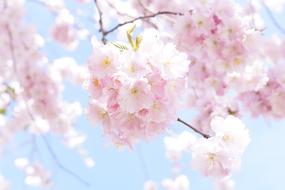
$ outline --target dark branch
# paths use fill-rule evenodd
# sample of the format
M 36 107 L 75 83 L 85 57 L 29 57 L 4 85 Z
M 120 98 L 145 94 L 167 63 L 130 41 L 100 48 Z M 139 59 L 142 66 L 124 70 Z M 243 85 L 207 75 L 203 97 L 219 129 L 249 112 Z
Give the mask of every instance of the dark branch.
M 150 15 L 140 16 L 131 20 L 127 21 L 126 21 L 122 23 L 117 24 L 116 26 L 107 31 L 106 30 L 104 34 L 105 36 L 108 35 L 110 33 L 111 33 L 118 29 L 118 28 L 123 26 L 134 22 L 138 20 L 142 20 L 146 19 L 153 18 L 159 15 L 171 15 L 184 16 L 182 15 L 184 14 L 175 12 L 167 11 L 161 11 Z
M 203 137 L 208 139 L 209 137 L 210 139 L 210 136 L 200 131 L 189 124 L 179 118 L 178 117 L 177 121 L 180 122 L 188 127 L 197 133 L 203 136 Z
M 95 5 L 99 15 L 99 21 L 98 19 L 99 25 L 99 32 L 103 33 L 102 34 L 101 42 L 102 41 L 105 45 L 107 41 L 106 37 L 105 32 L 105 30 L 103 24 L 103 16 L 102 12 L 100 8 L 97 0 L 94 0 Z
M 99 21 L 98 19 L 99 25 L 99 31 L 102 35 L 101 40 L 105 45 L 107 41 L 106 36 L 111 33 L 113 32 L 119 28 L 125 25 L 133 23 L 138 20 L 143 20 L 156 17 L 156 16 L 161 15 L 172 15 L 181 16 L 185 15 L 183 13 L 167 11 L 160 11 L 156 13 L 148 15 L 140 16 L 132 19 L 128 21 L 123 22 L 118 24 L 112 28 L 108 30 L 106 30 L 104 29 L 103 20 L 103 14 L 101 9 L 98 3 L 98 0 L 94 0 L 95 5 L 99 15 Z

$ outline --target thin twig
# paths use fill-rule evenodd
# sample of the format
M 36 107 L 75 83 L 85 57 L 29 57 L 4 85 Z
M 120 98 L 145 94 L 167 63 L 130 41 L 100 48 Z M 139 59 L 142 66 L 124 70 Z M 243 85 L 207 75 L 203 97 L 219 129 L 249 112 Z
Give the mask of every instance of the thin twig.
M 87 186 L 90 186 L 90 184 L 78 175 L 69 169 L 64 166 L 58 158 L 54 151 L 53 150 L 50 144 L 49 143 L 48 139 L 43 135 L 41 136 L 49 152 L 53 159 L 60 169 L 76 179 L 82 183 Z
M 136 18 L 126 13 L 121 12 L 116 8 L 118 7 L 115 7 L 112 3 L 107 0 L 106 1 L 107 5 L 111 8 L 120 16 L 127 17 L 131 19 Z
M 99 21 L 98 19 L 99 25 L 99 32 L 103 33 L 102 34 L 102 36 L 101 40 L 105 45 L 107 41 L 105 33 L 105 31 L 103 23 L 103 14 L 97 0 L 94 0 L 95 5 L 99 15 Z
M 275 18 L 268 6 L 266 5 L 264 1 L 262 1 L 262 4 L 265 9 L 266 12 L 270 18 L 277 29 L 284 34 L 285 34 L 285 30 L 278 22 Z
M 141 0 L 138 0 L 138 2 L 141 8 L 143 8 L 144 12 L 151 13 L 153 14 L 153 12 L 148 9 L 143 3 Z
M 136 17 L 129 15 L 125 13 L 119 11 L 113 4 L 108 1 L 106 1 L 109 7 L 116 11 L 116 12 L 119 16 L 128 17 L 130 19 L 135 19 Z M 156 29 L 158 29 L 158 28 L 155 24 L 148 20 L 145 21 L 145 22 Z M 154 13 L 149 12 L 152 14 Z
M 188 127 L 197 133 L 203 136 L 203 137 L 208 139 L 209 137 L 210 139 L 210 136 L 200 131 L 194 127 L 182 120 L 183 119 L 178 118 L 177 121 L 180 122 Z
M 44 136 L 41 137 L 43 138 L 48 150 L 60 169 L 72 176 L 79 181 L 87 186 L 91 185 L 75 173 L 70 170 L 63 165 L 59 160 L 49 144 L 48 140 Z M 6 25 L 6 29 L 8 34 L 9 46 L 11 54 L 11 58 L 13 62 L 13 66 L 14 72 L 16 76 L 16 78 L 20 83 L 17 73 L 17 65 L 16 60 L 13 43 L 13 35 L 9 25 Z M 26 110 L 31 120 L 35 125 L 35 118 L 31 111 L 29 106 L 26 100 L 23 98 L 26 108 Z
M 148 180 L 150 178 L 149 173 L 149 172 L 145 159 L 143 154 L 141 145 L 138 145 L 136 151 L 137 149 L 138 160 L 139 158 L 140 163 L 144 176 L 145 180 Z
M 142 20 L 146 19 L 153 18 L 159 15 L 173 15 L 184 16 L 182 15 L 184 14 L 175 12 L 167 11 L 160 11 L 156 13 L 150 15 L 140 16 L 131 20 L 123 22 L 124 23 L 120 23 L 115 26 L 109 30 L 105 31 L 104 35 L 106 36 L 107 35 L 110 33 L 111 33 L 118 29 L 118 28 L 123 26 L 134 22 L 138 20 Z
M 105 45 L 107 41 L 107 35 L 113 32 L 119 28 L 125 25 L 130 24 L 138 20 L 142 20 L 146 19 L 153 18 L 159 15 L 172 15 L 181 16 L 185 15 L 183 13 L 167 11 L 159 11 L 159 12 L 148 15 L 145 15 L 134 18 L 128 21 L 123 22 L 118 24 L 112 28 L 108 30 L 106 30 L 104 29 L 103 20 L 103 14 L 101 9 L 98 3 L 98 0 L 94 0 L 95 5 L 99 15 L 99 21 L 98 19 L 99 25 L 99 31 L 102 35 L 101 40 Z

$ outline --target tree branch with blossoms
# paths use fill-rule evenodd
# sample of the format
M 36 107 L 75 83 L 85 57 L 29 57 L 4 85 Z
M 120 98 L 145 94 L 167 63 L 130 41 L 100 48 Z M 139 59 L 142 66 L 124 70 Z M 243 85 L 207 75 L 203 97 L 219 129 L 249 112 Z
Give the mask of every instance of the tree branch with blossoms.
M 107 41 L 105 33 L 105 31 L 103 23 L 103 14 L 97 0 L 94 0 L 95 5 L 99 16 L 99 21 L 98 19 L 99 25 L 99 32 L 103 34 L 102 35 L 101 41 L 105 44 Z
M 285 30 L 273 10 L 280 10 L 282 2 L 272 4 L 264 0 L 262 10 L 260 3 L 245 7 L 231 0 L 224 2 L 220 0 L 205 1 L 195 0 L 190 4 L 185 0 L 174 1 L 162 0 L 84 0 L 60 1 L 30 0 L 33 4 L 38 4 L 43 11 L 37 12 L 37 16 L 27 19 L 24 14 L 25 9 L 33 13 L 34 6 L 25 5 L 25 1 L 0 0 L 0 10 L 2 14 L 0 21 L 0 40 L 4 46 L 0 48 L 0 152 L 8 145 L 12 138 L 20 141 L 16 135 L 21 132 L 30 136 L 31 150 L 19 155 L 16 166 L 21 166 L 26 161 L 25 167 L 20 168 L 26 173 L 25 178 L 34 177 L 38 187 L 46 187 L 52 176 L 41 167 L 41 147 L 48 156 L 49 161 L 61 171 L 88 188 L 93 184 L 71 168 L 66 168 L 60 156 L 66 152 L 58 152 L 51 138 L 55 135 L 66 144 L 65 148 L 76 150 L 84 160 L 85 166 L 92 168 L 95 162 L 82 145 L 92 134 L 87 133 L 75 120 L 82 116 L 82 107 L 93 126 L 99 126 L 104 136 L 115 146 L 133 149 L 137 143 L 154 138 L 170 128 L 175 121 L 188 127 L 179 135 L 173 133 L 165 139 L 167 157 L 174 162 L 173 174 L 177 175 L 183 164 L 177 163 L 184 153 L 192 153 L 191 167 L 207 177 L 212 177 L 219 190 L 232 185 L 231 176 L 239 167 L 241 157 L 250 141 L 249 131 L 241 120 L 243 106 L 255 117 L 260 115 L 276 119 L 285 118 L 285 106 L 282 104 L 285 96 L 284 73 L 284 55 L 285 41 L 280 34 L 285 34 Z M 265 16 L 271 19 L 272 26 L 279 29 L 280 40 L 274 40 L 261 34 L 255 16 Z M 69 89 L 68 81 L 84 90 L 88 95 L 88 105 L 83 97 L 78 96 L 72 101 L 63 89 Z M 185 175 L 163 182 L 165 189 L 184 186 L 183 190 L 188 190 L 189 182 Z M 194 117 L 195 125 L 175 116 L 186 108 L 199 113 Z M 139 161 L 146 180 L 150 178 L 147 163 L 139 146 L 137 152 Z M 47 12 L 54 24 L 47 24 L 38 32 L 33 25 L 42 25 Z M 127 38 L 121 42 L 114 38 L 116 33 L 127 32 Z M 133 35 L 135 24 L 139 24 L 137 37 Z M 4 190 L 1 179 L 0 172 L 0 189 Z M 91 40 L 95 33 L 99 40 Z M 109 160 L 106 160 L 106 167 L 111 167 Z M 158 189 L 150 185 L 146 190 Z M 124 28 L 133 25 L 129 30 Z
M 174 12 L 168 11 L 160 11 L 158 12 L 153 14 L 142 16 L 140 16 L 131 20 L 120 23 L 115 26 L 109 30 L 104 33 L 105 35 L 109 35 L 108 34 L 113 32 L 119 28 L 125 25 L 133 23 L 138 20 L 142 20 L 146 19 L 153 18 L 159 15 L 169 15 L 182 16 L 185 14 L 181 13 Z
M 42 135 L 41 137 L 42 137 L 49 152 L 56 163 L 61 170 L 67 173 L 72 176 L 79 181 L 87 186 L 89 186 L 89 183 L 87 182 L 78 175 L 69 169 L 64 166 L 59 160 L 53 150 L 45 136 Z M 13 70 L 17 81 L 21 86 L 20 80 L 18 77 L 17 64 L 13 43 L 13 35 L 11 29 L 9 25 L 6 25 L 6 29 L 8 36 L 9 50 L 10 50 L 13 67 Z M 26 97 L 20 97 L 22 98 L 27 112 L 32 122 L 36 125 L 35 117 L 34 116 L 30 109 L 30 108 L 25 98 Z
M 120 23 L 119 23 L 113 27 L 111 29 L 107 30 L 104 29 L 103 20 L 103 15 L 102 11 L 99 6 L 98 1 L 99 0 L 94 0 L 95 5 L 99 15 L 99 21 L 98 19 L 99 27 L 99 31 L 102 35 L 101 40 L 102 41 L 104 45 L 105 43 L 106 45 L 107 41 L 106 37 L 111 33 L 115 31 L 121 27 L 128 24 L 134 23 L 135 21 L 148 19 L 153 18 L 160 15 L 170 15 L 179 16 L 183 16 L 184 14 L 179 12 L 165 11 L 160 11 L 149 15 L 145 15 L 137 17 L 127 21 Z

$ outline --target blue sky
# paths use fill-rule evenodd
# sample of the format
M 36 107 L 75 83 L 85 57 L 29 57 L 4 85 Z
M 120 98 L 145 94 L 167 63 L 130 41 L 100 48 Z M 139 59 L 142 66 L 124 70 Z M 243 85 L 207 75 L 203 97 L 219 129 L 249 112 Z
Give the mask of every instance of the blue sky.
M 76 123 L 76 128 L 81 131 L 87 133 L 89 137 L 85 145 L 96 162 L 94 168 L 86 168 L 77 153 L 64 147 L 59 138 L 52 136 L 48 136 L 54 151 L 62 163 L 68 168 L 76 173 L 91 184 L 86 186 L 76 180 L 71 176 L 67 174 L 58 167 L 47 150 L 41 138 L 37 138 L 39 152 L 37 156 L 53 174 L 52 177 L 54 184 L 51 189 L 56 190 L 113 190 L 117 189 L 128 190 L 138 190 L 143 189 L 143 184 L 145 180 L 152 179 L 159 182 L 163 179 L 171 176 L 171 164 L 165 157 L 165 151 L 163 143 L 163 135 L 160 136 L 147 142 L 142 142 L 136 145 L 133 150 L 126 149 L 120 150 L 109 144 L 107 140 L 103 137 L 101 129 L 97 126 L 92 126 L 84 116 Z M 284 179 L 285 163 L 285 150 L 282 145 L 285 145 L 285 129 L 284 122 L 267 121 L 260 119 L 253 119 L 245 116 L 244 121 L 250 129 L 252 140 L 245 153 L 243 160 L 241 171 L 233 175 L 237 185 L 237 190 L 243 190 L 248 189 L 252 190 L 285 189 Z M 12 190 L 29 190 L 36 189 L 24 185 L 24 174 L 15 168 L 13 162 L 13 158 L 22 157 L 30 152 L 31 147 L 23 145 L 16 149 L 12 147 L 29 138 L 26 134 L 19 134 L 16 139 L 18 140 L 9 146 L 13 150 L 4 155 L 0 165 L 1 172 L 11 181 L 12 186 Z M 57 45 L 53 45 L 48 42 L 45 49 L 50 59 L 68 54 L 74 56 L 79 63 L 84 63 L 91 50 L 90 46 L 87 42 L 83 42 L 74 54 L 64 51 Z M 52 24 L 52 17 L 43 16 L 49 13 L 39 5 L 32 3 L 28 3 L 28 21 L 35 23 L 39 26 L 39 31 L 43 34 L 47 34 L 46 26 Z M 211 180 L 205 178 L 190 168 L 189 158 L 183 158 L 184 173 L 188 175 L 190 182 L 191 189 L 196 190 L 207 190 L 212 189 Z M 65 93 L 65 98 L 69 100 L 75 100 L 79 98 L 85 106 L 89 96 L 79 88 L 68 84 Z M 171 128 L 175 131 L 181 131 L 185 127 L 178 123 L 174 123 Z M 271 23 L 267 29 L 268 33 L 278 32 Z M 190 121 L 192 116 L 183 111 L 182 117 Z M 79 5 L 70 0 L 69 7 L 73 9 Z M 281 21 L 285 19 L 285 14 L 280 14 L 277 19 Z M 86 7 L 89 11 L 94 10 L 91 3 L 90 8 Z M 91 30 L 95 30 L 93 26 L 89 26 Z M 264 15 L 269 24 L 270 20 Z

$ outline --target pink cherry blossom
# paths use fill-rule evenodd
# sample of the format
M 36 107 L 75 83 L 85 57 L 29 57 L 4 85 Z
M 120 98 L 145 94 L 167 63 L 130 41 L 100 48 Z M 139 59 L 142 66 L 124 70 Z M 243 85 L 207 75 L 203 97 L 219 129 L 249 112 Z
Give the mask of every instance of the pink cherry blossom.
M 215 189 L 218 190 L 234 190 L 235 188 L 235 182 L 228 176 L 220 179 L 216 179 L 215 182 Z
M 26 10 L 30 11 L 30 5 L 23 0 L 0 0 L 0 74 L 0 153 L 4 153 L 6 147 L 20 133 L 27 134 L 31 139 L 40 138 L 47 134 L 56 135 L 67 148 L 76 150 L 86 167 L 93 167 L 95 162 L 82 145 L 89 136 L 75 128 L 74 124 L 84 109 L 93 125 L 99 126 L 107 140 L 120 147 L 126 145 L 132 149 L 138 141 L 147 140 L 169 131 L 171 124 L 177 120 L 177 114 L 186 108 L 195 113 L 193 118 L 186 118 L 195 133 L 189 131 L 166 136 L 164 140 L 166 156 L 173 165 L 173 176 L 162 181 L 161 186 L 167 190 L 184 190 L 189 189 L 188 177 L 179 173 L 182 168 L 181 159 L 184 154 L 192 155 L 192 166 L 197 171 L 213 180 L 215 188 L 221 190 L 231 190 L 235 188 L 231 175 L 239 169 L 243 153 L 250 142 L 249 131 L 240 118 L 249 112 L 253 117 L 261 116 L 277 120 L 285 118 L 285 66 L 285 39 L 281 36 L 267 37 L 268 27 L 262 17 L 264 9 L 277 28 L 284 33 L 282 26 L 270 11 L 283 10 L 284 0 L 276 0 L 260 2 L 253 0 L 245 5 L 234 1 L 212 0 L 207 1 L 167 0 L 76 0 L 69 4 L 63 0 L 39 0 L 33 3 L 32 7 L 39 6 L 43 13 L 48 12 L 54 22 L 46 25 L 38 31 L 37 26 L 31 25 L 34 18 Z M 37 187 L 48 187 L 51 183 L 51 174 L 45 170 L 41 163 L 28 161 L 25 157 L 15 160 L 15 165 L 25 173 L 25 183 Z M 81 87 L 90 95 L 87 109 L 81 98 L 71 102 L 67 101 L 65 90 L 69 93 L 69 85 Z M 156 190 L 159 186 L 153 181 L 147 181 L 143 188 L 147 190 Z M 0 174 L 0 189 L 7 190 L 11 188 L 9 184 Z M 73 52 L 60 51 L 60 47 L 74 51 L 78 44 L 80 48 Z M 62 46 L 53 46 L 57 42 Z M 64 165 L 59 163 L 61 170 Z M 78 6 L 73 9 L 73 3 Z M 93 11 L 88 11 L 89 5 Z
M 191 148 L 195 145 L 196 141 L 197 140 L 193 134 L 187 131 L 185 131 L 181 133 L 181 134 L 173 136 L 168 136 L 164 138 L 164 142 L 166 149 L 166 156 L 171 160 L 175 161 L 180 159 L 182 155 L 182 153 L 191 150 Z
M 134 113 L 139 111 L 143 109 L 149 109 L 153 104 L 153 98 L 151 94 L 151 86 L 149 85 L 147 80 L 138 80 L 136 81 L 132 81 L 126 82 L 127 84 L 120 89 L 118 97 L 119 105 L 122 110 L 130 113 Z
M 93 122 L 99 119 L 103 122 L 104 133 L 112 139 L 117 144 L 126 144 L 130 145 L 141 138 L 147 138 L 164 130 L 171 121 L 175 120 L 176 111 L 182 106 L 175 99 L 182 96 L 186 91 L 187 83 L 184 77 L 187 73 L 189 62 L 186 55 L 176 50 L 172 44 L 163 45 L 163 42 L 156 39 L 157 43 L 156 50 L 147 54 L 146 44 L 153 38 L 147 30 L 142 37 L 143 39 L 137 50 L 126 44 L 124 49 L 119 52 L 118 45 L 105 45 L 99 50 L 95 44 L 95 49 L 89 60 L 89 66 L 90 76 L 88 88 L 95 101 L 91 99 L 91 102 L 88 111 L 89 116 L 94 116 Z M 96 102 L 103 101 L 104 106 L 100 108 Z M 165 51 L 165 56 L 158 55 L 160 51 Z M 166 109 L 170 104 L 173 109 Z M 104 118 L 100 112 L 103 112 Z
M 7 179 L 3 178 L 2 174 L 0 177 L 0 189 L 3 190 L 9 190 L 10 189 L 10 185 L 9 184 L 6 180 Z
M 162 185 L 165 189 L 166 190 L 189 190 L 189 188 L 190 184 L 188 179 L 187 176 L 183 175 L 180 175 L 178 176 L 174 179 L 165 179 L 162 181 Z
M 149 180 L 145 182 L 144 185 L 144 190 L 157 190 L 157 185 L 154 181 L 150 180 Z
M 73 17 L 69 14 L 67 10 L 63 10 L 58 16 L 55 24 L 52 28 L 51 30 L 51 34 L 54 39 L 65 47 L 69 49 L 73 49 L 76 47 L 77 43 L 77 33 L 73 24 Z
M 226 176 L 230 174 L 232 170 L 239 166 L 240 160 L 233 156 L 221 147 L 218 141 L 214 139 L 201 139 L 200 142 L 197 142 L 193 150 L 192 157 L 192 167 L 197 170 L 201 172 L 203 175 L 208 176 L 214 176 L 221 177 Z
M 240 154 L 244 152 L 245 148 L 249 143 L 250 141 L 248 129 L 245 126 L 240 119 L 231 115 L 230 115 L 225 118 L 221 117 L 218 116 L 213 118 L 211 122 L 211 127 L 215 134 L 214 138 L 218 138 L 221 142 L 223 147 L 225 148 L 232 152 L 236 154 Z

